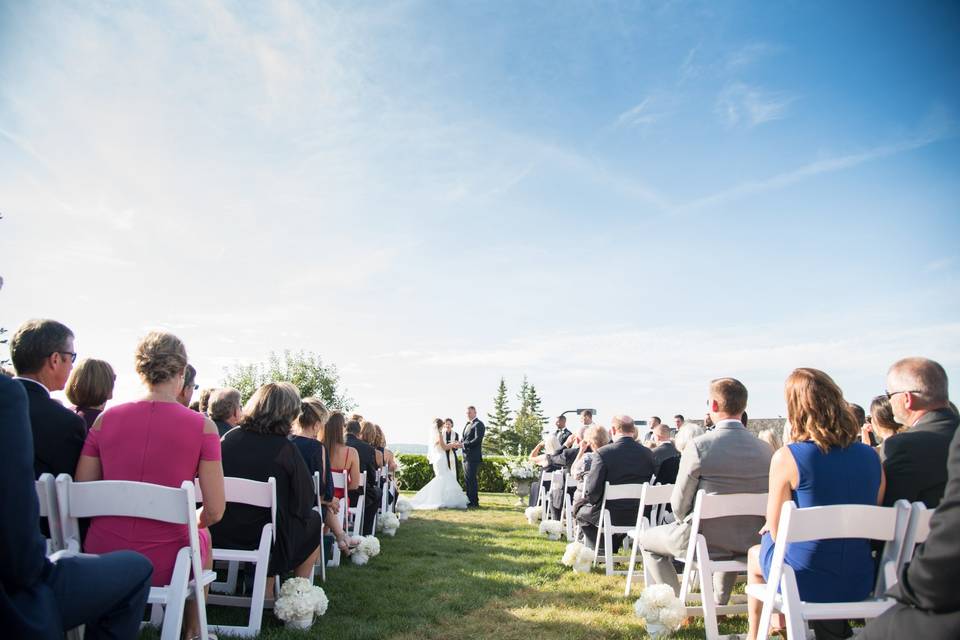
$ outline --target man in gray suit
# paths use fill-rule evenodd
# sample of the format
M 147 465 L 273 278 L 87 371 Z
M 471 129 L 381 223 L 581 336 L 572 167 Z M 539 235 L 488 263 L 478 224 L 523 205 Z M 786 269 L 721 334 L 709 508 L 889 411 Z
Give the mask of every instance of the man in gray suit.
M 654 583 L 667 583 L 679 594 L 679 582 L 673 559 L 685 555 L 690 537 L 696 492 L 702 489 L 711 494 L 767 493 L 769 468 L 772 452 L 769 446 L 744 428 L 739 419 L 747 404 L 747 390 L 741 382 L 732 378 L 721 378 L 711 382 L 709 392 L 710 415 L 716 428 L 696 438 L 682 450 L 679 473 L 670 503 L 677 521 L 646 530 L 640 538 L 644 565 L 649 571 Z M 720 560 L 744 557 L 751 546 L 759 543 L 759 531 L 765 522 L 763 517 L 746 516 L 705 520 L 699 531 L 705 536 L 711 557 Z M 736 574 L 714 574 L 715 597 L 718 604 L 726 604 L 730 598 Z

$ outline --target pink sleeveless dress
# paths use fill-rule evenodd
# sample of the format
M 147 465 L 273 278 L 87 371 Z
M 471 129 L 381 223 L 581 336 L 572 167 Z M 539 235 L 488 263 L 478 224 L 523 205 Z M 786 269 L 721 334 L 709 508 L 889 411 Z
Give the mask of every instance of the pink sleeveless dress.
M 142 401 L 120 405 L 109 409 L 102 414 L 100 431 L 89 430 L 82 455 L 100 458 L 103 480 L 120 480 L 144 482 L 179 488 L 183 481 L 195 481 L 200 460 L 215 461 L 222 459 L 218 434 L 204 434 L 204 416 L 176 403 Z M 189 545 L 187 526 L 129 517 L 99 517 L 92 520 L 84 545 L 84 552 L 98 554 L 118 550 L 132 550 L 144 554 L 154 565 L 152 584 L 157 587 L 169 584 L 179 548 Z M 201 554 L 206 560 L 210 553 L 211 541 L 208 529 L 199 529 Z

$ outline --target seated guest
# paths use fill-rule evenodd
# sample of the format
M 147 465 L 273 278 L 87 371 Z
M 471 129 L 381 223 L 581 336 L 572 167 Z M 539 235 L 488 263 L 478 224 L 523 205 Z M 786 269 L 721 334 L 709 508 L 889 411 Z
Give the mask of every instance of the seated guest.
M 323 520 L 317 510 L 312 477 L 296 446 L 288 438 L 293 422 L 300 413 L 301 403 L 297 389 L 288 382 L 271 382 L 260 387 L 246 403 L 239 428 L 231 430 L 222 440 L 224 472 L 229 476 L 264 482 L 273 477 L 276 483 L 277 523 L 276 540 L 271 551 L 266 593 L 273 593 L 273 576 L 293 572 L 296 577 L 308 578 L 319 555 L 323 532 Z M 263 526 L 270 522 L 270 509 L 230 502 L 221 521 L 211 529 L 219 548 L 254 549 L 258 546 Z
M 93 359 L 84 359 L 79 362 L 72 372 L 66 384 L 65 393 L 67 398 L 74 406 L 74 411 L 83 418 L 88 429 L 92 426 L 96 418 L 103 410 L 107 402 L 112 396 L 116 377 L 112 368 L 106 361 Z
M 960 536 L 956 535 L 960 527 L 960 434 L 955 433 L 950 447 L 948 469 L 948 481 L 945 492 L 930 522 L 930 533 L 925 543 L 918 547 L 911 561 L 901 570 L 898 582 L 886 595 L 896 599 L 898 603 L 879 617 L 869 622 L 859 637 L 865 640 L 890 640 L 906 638 L 922 638 L 926 640 L 954 640 L 960 627 L 960 591 L 956 587 L 956 577 L 960 572 Z
M 947 374 L 941 365 L 925 358 L 907 358 L 894 363 L 887 375 L 887 394 L 895 420 L 908 429 L 883 443 L 884 467 L 887 483 L 884 505 L 889 506 L 899 499 L 924 502 L 929 509 L 938 505 L 946 484 L 949 444 L 958 425 L 958 417 L 949 407 Z
M 685 423 L 677 433 L 674 438 L 674 446 L 681 455 L 687 445 L 697 437 L 706 433 L 705 429 L 695 423 Z
M 184 381 L 183 386 L 177 396 L 177 401 L 184 406 L 190 408 L 193 395 L 198 386 L 195 382 L 196 378 L 196 370 L 192 365 L 188 364 L 185 371 Z
M 641 484 L 651 479 L 654 467 L 653 456 L 649 449 L 636 441 L 637 429 L 631 416 L 619 415 L 612 418 L 611 427 L 613 442 L 597 450 L 592 459 L 591 468 L 585 480 L 584 487 L 585 504 L 579 507 L 576 516 L 587 544 L 591 547 L 595 545 L 606 483 L 614 485 L 629 484 Z M 632 525 L 636 520 L 640 500 L 615 500 L 607 503 L 606 508 L 610 511 L 612 525 L 617 526 Z M 623 536 L 614 536 L 614 552 L 619 546 Z
M 749 582 L 764 583 L 769 572 L 782 505 L 792 499 L 799 508 L 844 504 L 878 505 L 883 499 L 883 473 L 879 459 L 870 447 L 859 442 L 860 425 L 845 401 L 841 390 L 827 374 L 816 369 L 803 368 L 794 370 L 786 380 L 785 395 L 789 422 L 792 426 L 791 443 L 774 453 L 770 466 L 768 500 L 761 544 L 750 549 L 748 564 Z M 789 544 L 784 561 L 795 570 L 800 600 L 811 602 L 841 602 L 862 600 L 872 592 L 875 578 L 870 542 L 864 539 L 832 539 Z M 762 604 L 759 600 L 751 598 L 749 608 L 749 639 L 756 638 Z M 846 622 L 816 621 L 813 626 L 838 637 L 848 637 L 842 628 Z
M 89 432 L 76 468 L 75 479 L 79 482 L 103 480 L 121 480 L 145 482 L 177 488 L 184 482 L 198 478 L 204 501 L 198 520 L 202 561 L 205 568 L 212 568 L 211 541 L 207 527 L 220 519 L 224 509 L 223 472 L 220 461 L 220 440 L 213 422 L 179 404 L 177 396 L 183 384 L 187 359 L 185 347 L 177 337 L 169 333 L 151 332 L 137 346 L 134 366 L 148 392 L 143 400 L 113 406 L 100 415 Z M 122 549 L 138 551 L 147 557 L 153 565 L 153 586 L 169 585 L 178 551 L 189 543 L 187 526 L 138 518 L 118 517 L 93 518 L 85 539 L 84 550 L 90 553 L 102 553 Z M 184 615 L 184 627 L 188 638 L 196 634 L 199 628 L 195 601 L 190 600 Z
M 697 437 L 683 447 L 679 471 L 670 504 L 676 521 L 645 530 L 640 537 L 644 566 L 649 570 L 653 584 L 668 583 L 679 596 L 679 582 L 673 559 L 685 555 L 691 533 L 694 502 L 699 490 L 717 494 L 748 493 L 764 493 L 767 489 L 771 449 L 743 427 L 739 420 L 747 404 L 748 392 L 741 382 L 732 378 L 722 378 L 711 381 L 708 398 L 714 429 Z M 705 536 L 711 557 L 720 560 L 743 558 L 759 538 L 758 532 L 764 521 L 761 517 L 746 516 L 705 520 L 699 531 Z M 727 604 L 734 585 L 736 573 L 717 573 L 713 576 L 715 599 L 718 604 Z
M 329 457 L 332 473 L 345 473 L 347 480 L 347 491 L 354 491 L 359 487 L 360 475 L 360 469 L 359 456 L 356 450 L 345 444 L 345 422 L 343 414 L 334 410 L 322 428 L 321 440 Z M 347 497 L 347 492 L 342 489 L 334 488 L 334 495 L 338 500 Z
M 903 425 L 899 424 L 894 417 L 889 398 L 885 395 L 880 395 L 873 399 L 870 406 L 870 421 L 861 429 L 861 441 L 875 448 L 883 461 L 884 459 L 884 443 L 904 430 Z M 877 435 L 881 440 L 880 445 L 874 445 L 874 441 L 870 437 L 870 433 Z
M 608 431 L 600 425 L 594 425 L 586 430 L 578 448 L 578 454 L 571 466 L 570 472 L 578 484 L 577 494 L 582 497 L 584 481 L 592 466 L 592 462 L 598 450 L 610 443 L 611 439 Z
M 384 455 L 384 465 L 388 473 L 388 477 L 393 476 L 398 468 L 397 461 L 393 452 L 387 448 L 387 443 L 384 432 L 380 426 L 376 425 L 377 438 L 374 446 Z M 394 504 L 399 496 L 399 489 L 391 485 L 389 487 L 388 504 Z M 444 423 L 445 428 L 449 422 L 451 428 L 454 426 L 452 420 L 448 419 Z
M 582 426 L 566 441 L 572 446 L 565 446 L 556 453 L 549 456 L 550 461 L 558 470 L 562 468 L 566 471 L 567 475 L 571 475 L 572 466 L 580 454 L 580 444 L 588 428 Z M 563 493 L 564 487 L 558 483 L 558 486 L 551 486 L 550 490 L 552 518 L 559 521 L 563 505 Z M 576 482 L 569 482 L 567 490 L 572 500 L 576 492 Z
M 758 439 L 768 444 L 774 452 L 780 449 L 783 445 L 782 437 L 781 436 L 776 429 L 768 428 L 757 434 Z
M 241 395 L 238 390 L 231 388 L 215 389 L 209 395 L 207 411 L 208 415 L 214 422 L 221 438 L 228 432 L 239 424 L 242 417 Z
M 376 445 L 377 438 L 376 425 L 370 421 L 363 421 L 361 424 L 361 430 L 359 436 L 362 441 L 374 448 L 376 468 L 379 469 L 384 466 L 384 457 L 383 452 Z
M 205 388 L 200 391 L 198 410 L 206 416 L 208 410 L 209 400 L 210 396 L 214 389 L 210 388 Z
M 50 392 L 64 389 L 76 358 L 73 333 L 61 323 L 51 320 L 30 320 L 17 329 L 10 343 L 11 359 L 18 375 L 16 379 L 22 384 L 27 393 L 33 441 L 35 474 L 37 478 L 44 473 L 73 475 L 88 430 L 83 418 L 50 397 Z
M 379 489 L 376 484 L 376 478 L 377 462 L 375 449 L 360 438 L 361 424 L 353 419 L 346 423 L 346 445 L 356 450 L 359 460 L 359 473 L 366 473 L 364 516 L 362 526 L 362 532 L 364 536 L 372 534 L 375 517 L 380 501 Z M 357 506 L 360 495 L 359 491 L 352 491 L 350 495 L 351 501 L 351 506 Z
M 676 480 L 679 468 L 680 453 L 671 440 L 671 434 L 668 426 L 662 423 L 655 428 L 653 438 L 654 447 L 652 448 L 654 463 L 654 472 L 657 484 L 673 484 Z
M 552 473 L 563 467 L 552 458 L 563 449 L 558 434 L 550 433 L 545 436 L 544 441 L 539 442 L 529 454 L 529 459 L 541 468 L 541 477 L 544 490 L 549 490 L 552 483 Z M 540 498 L 539 494 L 541 482 L 533 482 L 528 499 L 529 506 L 533 506 L 539 503 Z
M 4 462 L 0 467 L 0 484 L 3 488 L 3 498 L 0 502 L 0 598 L 0 628 L 6 638 L 22 638 L 63 639 L 65 631 L 85 624 L 85 639 L 137 638 L 149 590 L 152 567 L 148 559 L 133 551 L 119 551 L 99 556 L 88 555 L 63 558 L 53 564 L 46 557 L 46 543 L 38 527 L 39 505 L 34 480 L 34 457 L 26 391 L 6 376 L 0 377 L 0 447 L 4 452 Z

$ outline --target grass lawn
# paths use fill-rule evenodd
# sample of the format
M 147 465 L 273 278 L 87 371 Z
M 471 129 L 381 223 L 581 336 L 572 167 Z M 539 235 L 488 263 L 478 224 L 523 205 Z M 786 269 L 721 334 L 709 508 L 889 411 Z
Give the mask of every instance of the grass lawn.
M 550 542 L 538 534 L 537 527 L 528 525 L 514 497 L 501 494 L 483 494 L 480 510 L 415 512 L 393 538 L 381 537 L 382 553 L 363 568 L 348 564 L 328 570 L 324 587 L 331 603 L 328 612 L 309 632 L 286 631 L 270 612 L 265 612 L 261 638 L 293 640 L 308 637 L 329 639 L 466 640 L 475 638 L 530 639 L 548 637 L 563 639 L 631 639 L 648 637 L 632 613 L 632 599 L 623 598 L 624 577 L 606 577 L 597 570 L 591 575 L 576 574 L 559 563 L 566 541 Z M 246 610 L 211 607 L 210 620 L 235 624 Z M 677 638 L 704 638 L 700 624 L 678 632 Z M 721 626 L 721 633 L 744 632 L 744 618 Z M 145 632 L 142 637 L 156 637 L 152 632 Z

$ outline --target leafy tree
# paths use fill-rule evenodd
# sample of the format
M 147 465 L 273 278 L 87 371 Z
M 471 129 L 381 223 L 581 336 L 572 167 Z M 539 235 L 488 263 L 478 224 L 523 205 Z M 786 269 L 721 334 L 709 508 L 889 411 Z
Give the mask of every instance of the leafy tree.
M 287 381 L 298 387 L 301 397 L 314 396 L 319 397 L 328 407 L 346 412 L 354 408 L 355 404 L 340 387 L 340 377 L 335 364 L 326 365 L 318 354 L 303 350 L 296 352 L 285 350 L 281 356 L 272 351 L 266 363 L 239 365 L 225 369 L 224 386 L 234 388 L 238 390 L 244 403 L 250 398 L 257 388 L 268 382 Z
M 511 428 L 510 416 L 511 412 L 508 404 L 507 387 L 502 376 L 494 402 L 494 412 L 487 414 L 486 435 L 484 439 L 484 448 L 490 453 L 502 453 L 503 449 L 503 434 Z

